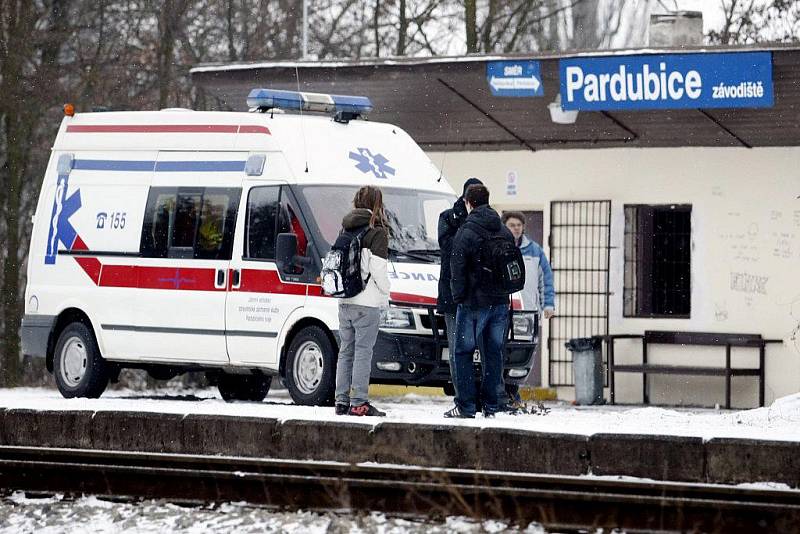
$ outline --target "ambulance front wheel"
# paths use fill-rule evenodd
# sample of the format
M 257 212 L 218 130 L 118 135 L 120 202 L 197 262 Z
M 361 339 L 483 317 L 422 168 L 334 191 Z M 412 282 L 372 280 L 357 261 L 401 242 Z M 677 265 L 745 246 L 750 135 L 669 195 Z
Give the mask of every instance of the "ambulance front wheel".
M 224 401 L 232 401 L 236 400 L 247 401 L 260 402 L 267 396 L 271 383 L 271 376 L 249 375 L 233 375 L 222 373 L 217 382 L 217 386 Z
M 67 326 L 59 336 L 54 353 L 54 375 L 57 386 L 63 397 L 68 398 L 79 397 L 98 398 L 106 388 L 109 380 L 109 371 L 107 363 L 102 359 L 94 334 L 84 323 L 76 322 Z
M 308 326 L 300 331 L 293 339 L 288 349 L 285 370 L 286 385 L 293 400 L 296 404 L 307 405 L 332 405 L 334 398 L 337 354 L 332 343 L 324 330 L 317 326 Z

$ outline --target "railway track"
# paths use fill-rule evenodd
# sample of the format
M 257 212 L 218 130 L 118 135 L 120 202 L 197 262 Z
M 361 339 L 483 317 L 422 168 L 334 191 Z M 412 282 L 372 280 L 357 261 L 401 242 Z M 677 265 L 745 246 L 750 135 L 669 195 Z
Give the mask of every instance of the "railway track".
M 342 463 L 71 449 L 37 448 L 1 446 L 0 451 L 0 487 L 4 490 L 161 499 L 181 502 L 241 501 L 289 509 L 324 510 L 377 510 L 392 514 L 409 514 L 435 517 L 460 515 L 477 518 L 497 518 L 527 524 L 534 520 L 551 529 L 571 530 L 590 527 L 621 528 L 629 531 L 796 532 L 800 521 L 800 492 L 686 483 L 625 481 L 588 478 L 384 465 L 354 465 Z

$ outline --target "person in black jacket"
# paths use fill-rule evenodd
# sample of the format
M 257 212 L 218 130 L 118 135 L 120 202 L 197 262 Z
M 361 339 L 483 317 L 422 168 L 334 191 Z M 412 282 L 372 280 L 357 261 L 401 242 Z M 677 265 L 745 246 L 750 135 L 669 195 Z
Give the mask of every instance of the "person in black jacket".
M 450 209 L 445 210 L 440 214 L 438 224 L 438 242 L 440 249 L 440 274 L 438 284 L 437 311 L 444 316 L 447 333 L 448 348 L 452 382 L 455 388 L 456 382 L 453 377 L 455 346 L 456 313 L 457 305 L 453 300 L 450 286 L 451 278 L 450 270 L 452 242 L 458 230 L 466 220 L 468 215 L 463 194 L 461 195 Z M 464 194 L 470 185 L 482 185 L 481 181 L 477 178 L 472 177 L 465 181 L 463 188 Z
M 454 377 L 456 386 L 455 407 L 445 413 L 445 417 L 471 418 L 475 417 L 477 394 L 473 369 L 473 355 L 479 339 L 483 340 L 481 355 L 483 373 L 481 395 L 484 417 L 492 417 L 500 410 L 499 393 L 503 385 L 502 377 L 504 348 L 509 309 L 509 295 L 492 293 L 482 282 L 481 269 L 486 266 L 481 260 L 481 245 L 485 239 L 495 236 L 501 236 L 513 244 L 514 240 L 512 234 L 502 223 L 499 215 L 489 205 L 489 191 L 482 185 L 472 185 L 467 190 L 464 198 L 469 215 L 453 239 L 451 259 L 451 288 L 453 301 L 457 304 Z

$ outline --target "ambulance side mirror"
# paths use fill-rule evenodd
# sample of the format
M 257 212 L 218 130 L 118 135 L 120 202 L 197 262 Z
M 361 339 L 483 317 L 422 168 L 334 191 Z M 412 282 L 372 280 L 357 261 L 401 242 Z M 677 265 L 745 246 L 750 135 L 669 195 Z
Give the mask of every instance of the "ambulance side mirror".
M 297 238 L 296 234 L 290 233 L 280 233 L 277 235 L 276 248 L 276 263 L 280 271 L 287 272 L 291 272 L 294 266 L 294 259 L 297 249 Z

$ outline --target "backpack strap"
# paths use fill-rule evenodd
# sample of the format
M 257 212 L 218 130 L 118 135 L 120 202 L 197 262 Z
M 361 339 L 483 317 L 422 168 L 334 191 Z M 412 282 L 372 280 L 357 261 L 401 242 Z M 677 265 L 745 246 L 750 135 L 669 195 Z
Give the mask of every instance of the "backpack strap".
M 354 239 L 357 239 L 359 244 L 360 249 L 363 249 L 362 244 L 364 238 L 368 232 L 372 228 L 367 224 L 360 230 L 355 234 Z M 371 271 L 363 281 L 365 290 L 368 283 L 371 278 Z M 359 251 L 359 259 L 361 253 Z

